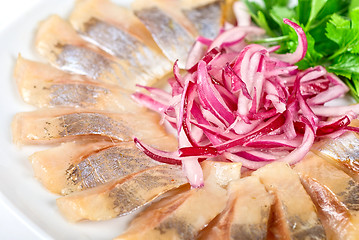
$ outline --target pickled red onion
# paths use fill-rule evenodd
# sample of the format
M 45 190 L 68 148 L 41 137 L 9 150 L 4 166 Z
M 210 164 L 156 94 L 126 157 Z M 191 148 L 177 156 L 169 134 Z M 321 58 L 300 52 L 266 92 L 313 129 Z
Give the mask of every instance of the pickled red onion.
M 249 33 L 250 27 L 235 26 L 220 33 L 215 40 L 199 38 L 188 56 L 194 58 L 187 61 L 188 71 L 182 76 L 176 62 L 173 67 L 174 78 L 169 80 L 172 90 L 172 94 L 162 93 L 151 88 L 146 88 L 152 95 L 146 97 L 142 92 L 132 95 L 137 102 L 161 114 L 164 120 L 170 122 L 178 136 L 178 152 L 163 152 L 146 145 L 136 138 L 135 143 L 147 155 L 160 162 L 171 164 L 182 164 L 189 181 L 193 187 L 203 186 L 203 175 L 197 163 L 208 158 L 225 159 L 242 163 L 245 168 L 255 170 L 273 161 L 283 161 L 294 165 L 306 155 L 315 141 L 326 136 L 337 136 L 349 130 L 359 132 L 357 128 L 349 127 L 349 123 L 359 112 L 359 105 L 340 107 L 328 107 L 323 104 L 331 100 L 341 97 L 349 91 L 341 80 L 320 66 L 304 70 L 298 70 L 294 64 L 304 58 L 307 50 L 307 41 L 303 28 L 286 18 L 283 22 L 292 27 L 298 35 L 298 46 L 294 53 L 282 54 L 275 54 L 276 47 L 267 48 L 263 46 L 254 44 L 247 45 L 244 40 Z M 260 32 L 256 29 L 256 35 Z

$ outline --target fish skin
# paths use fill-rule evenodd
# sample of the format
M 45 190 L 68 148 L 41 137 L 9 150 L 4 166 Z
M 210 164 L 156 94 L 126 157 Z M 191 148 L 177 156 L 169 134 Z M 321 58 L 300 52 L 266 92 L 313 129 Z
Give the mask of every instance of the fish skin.
M 128 62 L 129 71 L 136 71 L 138 78 L 146 79 L 151 78 L 155 81 L 162 78 L 172 71 L 172 63 L 166 58 L 153 40 L 150 33 L 134 14 L 128 9 L 119 6 L 109 1 L 97 0 L 83 0 L 77 2 L 70 16 L 70 21 L 79 34 L 105 51 L 121 60 Z M 152 84 L 144 81 L 137 84 L 152 85 Z
M 78 74 L 84 75 L 96 81 L 111 84 L 116 84 L 123 88 L 134 90 L 136 89 L 136 84 L 148 85 L 152 85 L 158 80 L 150 76 L 142 74 L 140 69 L 130 69 L 129 62 L 111 55 L 92 44 L 86 41 L 79 36 L 69 23 L 58 16 L 53 15 L 41 23 L 36 36 L 36 48 L 40 54 L 46 58 L 54 66 L 62 70 Z M 55 33 L 55 29 L 63 34 L 60 35 Z
M 174 11 L 174 9 L 181 8 L 175 2 L 163 4 L 163 1 L 153 1 L 149 4 L 148 1 L 139 0 L 132 2 L 132 7 L 136 16 L 138 17 L 150 32 L 154 40 L 167 58 L 174 63 L 178 58 L 178 66 L 184 69 L 188 53 L 192 46 L 198 33 L 192 26 L 188 26 L 189 20 L 179 11 Z
M 52 84 L 51 86 L 47 87 L 51 93 L 49 95 L 50 99 L 49 104 L 51 106 L 67 106 L 87 108 L 95 104 L 98 98 L 104 97 L 109 94 L 109 90 L 101 87 L 87 84 Z M 98 110 L 103 110 L 102 108 Z
M 224 209 L 227 201 L 227 192 L 226 187 L 230 181 L 240 178 L 240 164 L 236 163 L 231 163 L 213 162 L 206 160 L 202 165 L 204 172 L 204 187 L 185 191 L 160 200 L 160 201 L 153 204 L 147 209 L 142 212 L 138 217 L 133 220 L 127 232 L 115 239 L 124 239 L 128 240 L 133 239 L 154 239 L 158 240 L 163 239 L 197 239 L 200 230 L 201 230 Z
M 206 38 L 213 39 L 218 35 L 221 26 L 222 16 L 221 1 L 209 1 L 201 5 L 190 8 L 184 9 L 182 10 L 184 14 L 194 25 L 200 36 L 202 36 Z
M 131 92 L 114 85 L 110 85 L 102 83 L 95 83 L 97 82 L 81 75 L 70 74 L 43 63 L 31 61 L 23 58 L 20 55 L 17 60 L 14 72 L 14 76 L 16 80 L 18 88 L 25 102 L 41 108 L 51 107 L 70 107 L 91 109 L 104 110 L 119 112 L 146 112 L 145 108 L 141 107 L 130 98 Z
M 79 32 L 81 34 L 104 50 L 122 60 L 126 61 L 128 64 L 128 70 L 126 71 L 136 72 L 138 78 L 144 80 L 140 81 L 137 81 L 137 84 L 146 85 L 153 85 L 157 80 L 162 78 L 170 73 L 172 69 L 172 65 L 168 59 L 161 54 L 155 52 L 138 40 L 119 29 L 109 24 L 93 18 L 87 22 L 83 32 Z M 154 79 L 151 81 L 148 79 Z
M 274 162 L 259 169 L 251 174 L 259 177 L 261 181 L 265 186 L 266 190 L 274 194 L 275 198 L 275 202 L 272 211 L 272 217 L 269 223 L 268 239 L 326 239 L 325 231 L 319 220 L 315 207 L 309 196 L 301 184 L 299 177 L 295 171 L 291 169 L 289 165 L 282 162 Z
M 49 61 L 53 65 L 59 69 L 86 76 L 96 81 L 115 84 L 121 80 L 114 74 L 111 64 L 114 65 L 110 56 L 98 48 L 84 41 L 75 31 L 68 22 L 67 22 L 55 14 L 42 22 L 41 22 L 37 31 L 35 41 L 36 50 Z M 63 34 L 55 34 L 60 31 Z
M 110 147 L 109 147 L 83 158 L 81 162 L 75 165 L 70 165 L 66 172 L 68 186 L 72 186 L 63 190 L 63 192 L 70 193 L 76 191 L 98 186 L 119 177 L 123 177 L 136 172 L 159 165 L 159 163 L 151 159 L 133 145 L 132 148 L 119 145 Z
M 322 223 L 325 228 L 328 239 L 336 239 L 341 240 L 358 239 L 355 235 L 355 231 L 358 231 L 351 221 L 351 215 L 347 208 L 327 186 L 323 185 L 316 180 L 306 175 L 301 175 L 301 181 L 304 187 L 312 199 L 317 208 L 319 217 L 320 217 Z
M 62 50 L 57 56 L 55 64 L 62 69 L 72 72 L 85 75 L 94 79 L 101 79 L 106 73 L 110 73 L 115 78 L 117 78 L 113 70 L 113 62 L 102 55 L 87 48 L 82 46 L 77 46 L 70 44 L 64 43 L 63 45 L 59 44 L 55 46 Z M 122 81 L 119 78 L 118 81 Z
M 112 25 L 141 42 L 152 50 L 162 55 L 162 52 L 154 41 L 150 33 L 140 20 L 136 17 L 131 9 L 117 5 L 110 1 L 106 0 L 78 0 L 69 16 L 69 20 L 73 27 L 79 32 L 85 32 L 86 24 L 88 22 L 92 19 L 98 19 L 96 20 Z
M 329 189 L 332 194 L 344 205 L 350 215 L 349 220 L 347 220 L 350 224 L 357 225 L 359 222 L 359 183 L 357 182 L 343 171 L 337 168 L 325 159 L 311 152 L 309 152 L 305 158 L 299 163 L 294 167 L 294 170 L 300 173 L 304 177 L 308 177 L 314 179 L 320 184 Z M 347 231 L 345 239 L 355 239 L 359 237 L 359 233 L 355 233 L 356 231 L 345 229 Z M 328 228 L 337 228 L 337 225 L 331 226 L 329 224 Z M 339 235 L 334 237 L 339 239 L 342 234 L 340 231 Z M 352 228 L 349 224 L 347 228 Z M 312 183 L 314 186 L 319 184 Z M 327 176 L 330 174 L 330 177 Z M 306 182 L 310 182 L 309 180 Z
M 343 171 L 337 168 L 325 159 L 311 152 L 303 159 L 303 160 L 294 167 L 294 170 L 302 174 L 308 175 L 310 177 L 314 178 L 322 184 L 328 187 L 333 193 L 337 195 L 338 199 L 344 203 L 349 210 L 353 211 L 353 214 L 359 214 L 359 183 L 356 183 L 353 178 L 352 178 Z M 330 173 L 331 178 L 328 178 L 328 173 Z
M 55 144 L 61 142 L 72 141 L 76 139 L 91 139 L 108 140 L 116 142 L 123 141 L 132 141 L 134 136 L 144 140 L 152 138 L 162 137 L 168 135 L 163 127 L 159 125 L 160 118 L 156 113 L 148 112 L 140 114 L 127 114 L 105 112 L 92 110 L 58 108 L 60 109 L 45 109 L 32 112 L 22 113 L 15 114 L 12 125 L 14 143 L 19 144 Z
M 223 20 L 222 11 L 222 1 L 207 0 L 193 1 L 183 0 L 175 1 L 155 0 L 150 2 L 143 0 L 137 0 L 132 3 L 132 8 L 135 14 L 144 24 L 151 33 L 153 38 L 168 59 L 172 61 L 178 60 L 178 67 L 185 68 L 186 59 L 190 51 L 195 40 L 199 36 L 203 36 L 214 39 L 219 30 L 222 25 Z
M 184 176 L 179 166 L 159 165 L 125 177 L 107 183 L 102 185 L 79 192 L 74 193 L 57 199 L 57 205 L 60 211 L 69 221 L 74 222 L 82 220 L 91 220 L 96 221 L 110 219 L 116 217 L 125 215 L 130 213 L 142 206 L 147 204 L 155 199 L 162 194 L 187 183 L 187 180 Z
M 82 190 L 99 184 L 103 182 L 107 182 L 119 177 L 131 174 L 160 164 L 144 155 L 135 145 L 133 142 L 127 142 L 115 143 L 107 141 L 87 141 L 81 140 L 76 142 L 63 143 L 59 146 L 36 152 L 29 157 L 35 176 L 44 186 L 48 190 L 56 194 L 66 195 L 73 192 Z M 169 135 L 161 138 L 152 138 L 146 141 L 147 144 L 166 151 L 174 151 L 177 145 L 177 141 L 173 136 Z M 88 169 L 93 169 L 88 176 L 86 173 Z M 100 174 L 105 170 L 105 174 Z M 118 167 L 123 166 L 123 168 Z
M 200 240 L 231 239 L 249 239 L 247 240 L 256 239 L 266 239 L 267 235 L 267 225 L 270 213 L 271 205 L 273 204 L 274 200 L 273 196 L 265 190 L 264 185 L 260 182 L 258 177 L 254 176 L 248 176 L 231 182 L 228 188 L 229 199 L 225 210 L 203 230 L 199 238 Z
M 352 132 L 348 132 L 339 137 L 332 139 L 327 139 L 323 140 L 312 147 L 312 151 L 324 158 L 328 161 L 333 164 L 340 169 L 345 172 L 357 181 L 359 181 L 359 139 L 357 134 Z

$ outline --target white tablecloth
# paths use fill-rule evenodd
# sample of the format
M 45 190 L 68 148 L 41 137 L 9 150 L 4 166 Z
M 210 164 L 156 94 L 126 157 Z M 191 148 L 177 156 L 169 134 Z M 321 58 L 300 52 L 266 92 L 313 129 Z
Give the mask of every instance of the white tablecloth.
M 22 239 L 30 240 L 37 240 L 40 238 L 34 234 L 24 223 L 13 214 L 12 210 L 0 202 L 0 240 L 24 240 Z M 16 19 L 24 13 L 40 2 L 40 0 L 0 0 L 0 31 L 10 24 Z

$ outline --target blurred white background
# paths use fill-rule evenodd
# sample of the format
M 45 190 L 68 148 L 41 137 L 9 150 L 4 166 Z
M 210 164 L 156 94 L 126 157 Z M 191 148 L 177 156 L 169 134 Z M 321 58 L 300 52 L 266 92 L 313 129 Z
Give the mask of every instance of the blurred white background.
M 24 240 L 22 239 L 30 240 L 37 240 L 40 238 L 32 232 L 24 223 L 13 214 L 12 210 L 8 209 L 5 205 L 0 202 L 0 240 Z M 39 0 L 0 0 L 0 32 L 8 26 L 15 20 L 20 16 L 34 7 L 41 1 Z M 0 52 L 2 50 L 0 45 Z
M 34 6 L 40 2 L 40 0 L 10 0 L 12 1 L 6 0 L 0 0 L 1 5 L 0 10 L 0 30 L 1 30 L 8 25 L 13 21 L 19 16 L 20 16 L 26 12 Z

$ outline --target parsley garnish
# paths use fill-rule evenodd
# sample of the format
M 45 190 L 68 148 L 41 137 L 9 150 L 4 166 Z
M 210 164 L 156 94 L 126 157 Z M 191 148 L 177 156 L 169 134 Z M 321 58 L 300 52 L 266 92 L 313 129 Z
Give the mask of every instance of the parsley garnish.
M 300 69 L 321 65 L 325 67 L 329 71 L 334 73 L 342 78 L 349 87 L 354 98 L 359 102 L 359 0 L 298 0 L 297 5 L 291 6 L 289 0 L 264 0 L 260 3 L 245 0 L 247 6 L 254 22 L 260 27 L 266 30 L 268 38 L 256 41 L 258 43 L 265 43 L 269 45 L 281 45 L 279 52 L 293 52 L 297 45 L 297 36 L 293 30 L 282 21 L 283 18 L 287 18 L 297 23 L 303 28 L 306 33 L 308 41 L 308 45 L 307 54 L 304 59 L 297 64 Z

